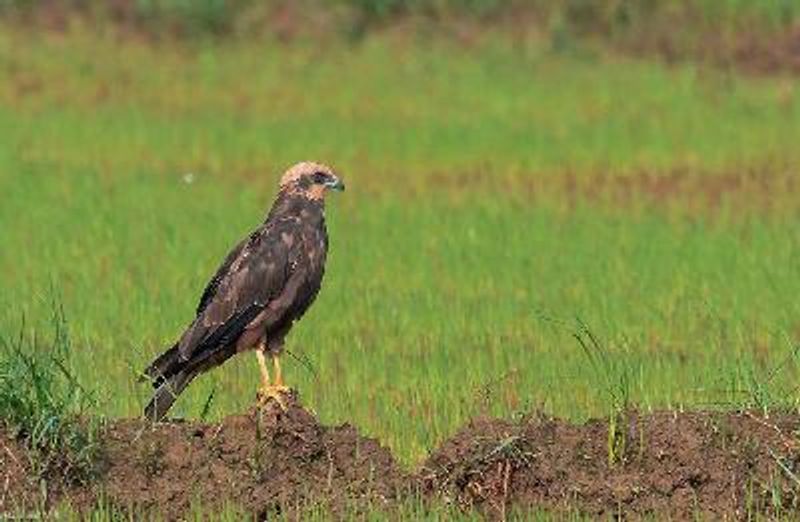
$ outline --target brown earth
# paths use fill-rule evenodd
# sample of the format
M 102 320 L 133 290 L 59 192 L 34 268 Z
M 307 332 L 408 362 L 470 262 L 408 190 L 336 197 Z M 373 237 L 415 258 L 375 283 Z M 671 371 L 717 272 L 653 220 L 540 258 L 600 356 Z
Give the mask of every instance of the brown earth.
M 766 418 L 750 413 L 664 412 L 642 415 L 631 412 L 622 418 L 615 437 L 609 437 L 609 422 L 596 420 L 580 425 L 542 416 L 535 416 L 516 422 L 477 419 L 442 445 L 425 463 L 420 474 L 424 492 L 464 506 L 476 507 L 493 517 L 504 518 L 507 509 L 534 506 L 573 510 L 596 516 L 621 516 L 636 518 L 654 514 L 684 520 L 702 514 L 714 519 L 725 518 L 742 519 L 756 512 L 774 515 L 798 507 L 800 447 L 795 430 L 800 428 L 800 418 L 796 415 L 778 415 Z M 618 448 L 610 460 L 610 447 Z M 780 497 L 780 508 L 772 502 Z
M 38 492 L 34 482 L 29 479 L 29 464 L 23 444 L 0 426 L 0 471 L 0 509 L 0 519 L 17 504 L 29 504 L 38 498 Z
M 185 422 L 160 424 L 152 429 L 139 419 L 117 422 L 109 431 L 103 469 L 103 488 L 108 498 L 117 506 L 133 505 L 147 509 L 157 508 L 170 518 L 180 516 L 195 498 L 212 508 L 229 502 L 262 518 L 308 502 L 323 502 L 333 510 L 356 505 L 362 500 L 381 505 L 395 498 L 406 481 L 390 452 L 373 439 L 362 437 L 353 426 L 324 427 L 305 409 L 294 401 L 284 413 L 275 404 L 263 410 L 253 409 L 248 414 L 228 417 L 220 424 L 201 424 Z
M 593 420 L 581 425 L 537 414 L 517 421 L 478 418 L 434 450 L 415 475 L 405 474 L 389 451 L 374 440 L 362 436 L 350 425 L 326 427 L 293 399 L 285 413 L 275 406 L 229 417 L 219 423 L 173 421 L 152 425 L 141 420 L 118 420 L 106 426 L 96 482 L 82 486 L 49 480 L 46 499 L 41 485 L 31 478 L 24 446 L 8 433 L 0 433 L 0 513 L 70 503 L 78 510 L 90 509 L 99 498 L 114 510 L 135 515 L 157 511 L 166 519 L 182 518 L 196 501 L 208 510 L 232 505 L 261 519 L 277 513 L 291 513 L 313 503 L 328 511 L 352 515 L 353 510 L 382 508 L 390 512 L 407 495 L 420 495 L 433 502 L 474 509 L 490 518 L 503 519 L 512 510 L 534 508 L 575 511 L 594 516 L 637 518 L 650 515 L 687 519 L 699 513 L 715 518 L 741 519 L 753 514 L 782 515 L 798 508 L 800 485 L 800 415 L 708 412 L 660 412 L 644 415 L 632 411 L 619 416 L 611 437 L 608 420 Z
M 172 421 L 154 425 L 141 419 L 120 419 L 106 427 L 96 483 L 82 487 L 51 481 L 47 506 L 57 505 L 68 499 L 78 511 L 91 508 L 99 497 L 110 508 L 136 515 L 156 511 L 166 519 L 179 519 L 197 502 L 211 510 L 233 506 L 263 519 L 272 514 L 299 509 L 310 503 L 318 503 L 333 511 L 358 509 L 360 505 L 379 506 L 392 501 L 409 482 L 389 451 L 373 439 L 360 436 L 355 428 L 347 424 L 334 427 L 321 426 L 314 416 L 292 399 L 284 413 L 275 403 L 261 409 L 255 408 L 243 415 L 230 416 L 219 423 Z M 43 501 L 39 488 L 20 472 L 12 472 L 6 475 L 11 484 L 5 506 L 0 502 L 0 510 L 22 506 L 32 510 Z M 19 453 L 20 445 L 12 441 L 13 450 Z

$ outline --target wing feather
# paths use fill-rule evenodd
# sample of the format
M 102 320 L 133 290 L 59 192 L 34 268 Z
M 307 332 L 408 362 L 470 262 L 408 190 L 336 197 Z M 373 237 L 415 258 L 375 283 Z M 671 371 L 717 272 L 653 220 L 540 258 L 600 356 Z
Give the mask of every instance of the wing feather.
M 216 293 L 222 280 L 228 272 L 232 263 L 240 254 L 242 250 L 250 238 L 245 238 L 236 245 L 226 257 L 204 289 L 196 309 L 196 315 L 200 315 L 205 309 Z
M 306 279 L 307 272 L 304 268 L 294 272 L 279 296 L 267 305 L 260 308 L 252 307 L 240 316 L 233 318 L 224 325 L 216 330 L 208 339 L 203 341 L 197 348 L 185 368 L 189 371 L 193 371 L 198 368 L 202 368 L 206 363 L 217 355 L 221 347 L 230 346 L 246 328 L 250 325 L 252 320 L 259 316 L 258 324 L 260 328 L 268 329 L 283 320 L 286 314 L 293 308 L 298 292 Z
M 180 339 L 178 347 L 182 359 L 187 361 L 198 353 L 234 342 L 245 329 L 249 322 L 281 295 L 297 265 L 299 239 L 296 235 L 296 223 L 292 218 L 268 223 L 259 228 L 243 243 L 236 254 L 232 252 L 230 262 L 226 261 L 227 268 L 219 274 L 218 281 L 213 283 L 214 291 L 205 301 L 201 300 L 202 308 L 195 320 Z M 289 236 L 292 241 L 284 241 Z

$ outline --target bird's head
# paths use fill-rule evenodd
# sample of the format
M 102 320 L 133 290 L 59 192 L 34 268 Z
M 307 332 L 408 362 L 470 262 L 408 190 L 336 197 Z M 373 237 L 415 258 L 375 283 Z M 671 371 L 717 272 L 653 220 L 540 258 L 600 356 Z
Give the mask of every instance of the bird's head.
M 329 189 L 343 191 L 345 187 L 343 182 L 334 172 L 331 168 L 323 164 L 312 162 L 301 162 L 293 166 L 286 171 L 280 181 L 280 190 L 283 192 L 291 192 L 313 200 L 322 200 Z

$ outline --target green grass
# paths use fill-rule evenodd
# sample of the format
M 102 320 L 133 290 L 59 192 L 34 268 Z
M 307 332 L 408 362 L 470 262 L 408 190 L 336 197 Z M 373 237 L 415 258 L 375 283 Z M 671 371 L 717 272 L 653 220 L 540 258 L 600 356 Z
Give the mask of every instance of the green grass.
M 72 350 L 69 333 L 63 311 L 56 304 L 51 320 L 54 330 L 47 336 L 29 335 L 23 330 L 17 335 L 0 332 L 0 422 L 6 433 L 18 437 L 26 443 L 28 460 L 27 467 L 44 489 L 51 483 L 87 483 L 94 475 L 98 446 L 97 439 L 101 418 L 93 408 L 95 404 L 92 395 L 85 390 L 75 377 L 75 370 L 71 363 Z
M 151 357 L 170 344 L 190 320 L 202 287 L 230 246 L 265 215 L 281 168 L 301 159 L 319 158 L 341 169 L 349 190 L 330 199 L 328 213 L 332 247 L 322 296 L 288 339 L 288 349 L 311 362 L 314 373 L 287 358 L 287 379 L 326 423 L 351 422 L 390 445 L 409 467 L 471 416 L 486 412 L 501 415 L 536 407 L 575 419 L 609 414 L 608 377 L 595 371 L 573 335 L 581 319 L 601 339 L 616 368 L 624 368 L 630 400 L 644 408 L 795 404 L 798 368 L 791 353 L 798 329 L 799 294 L 796 169 L 799 164 L 800 97 L 791 78 L 747 79 L 725 73 L 595 56 L 554 56 L 538 47 L 514 48 L 498 41 L 463 50 L 437 40 L 408 42 L 391 36 L 372 37 L 357 47 L 231 43 L 214 47 L 152 47 L 72 34 L 28 37 L 6 30 L 0 33 L 0 238 L 0 330 L 6 337 L 18 331 L 24 315 L 27 333 L 48 329 L 50 285 L 60 293 L 73 337 L 70 355 L 80 382 L 99 397 L 99 413 L 110 416 L 138 415 L 149 394 L 134 378 Z M 254 358 L 246 355 L 196 381 L 176 405 L 175 415 L 198 416 L 214 390 L 213 418 L 244 410 L 253 402 L 258 376 Z M 676 171 L 686 171 L 689 183 L 712 190 L 723 176 L 755 171 L 751 188 L 734 189 L 715 206 L 690 194 L 650 196 L 635 188 L 627 204 L 610 187 L 615 179 L 662 178 Z M 568 189 L 573 183 L 584 188 L 580 197 Z
M 474 511 L 465 510 L 455 506 L 438 503 L 424 502 L 417 498 L 410 498 L 389 509 L 378 507 L 368 513 L 355 510 L 351 513 L 338 514 L 361 520 L 378 521 L 390 519 L 438 522 L 442 521 L 477 522 L 487 518 Z M 102 503 L 98 508 L 89 513 L 77 513 L 68 504 L 57 508 L 55 514 L 59 520 L 80 521 L 86 520 L 97 521 L 126 521 L 144 518 L 158 519 L 156 514 L 144 512 L 124 513 Z M 561 521 L 578 522 L 592 520 L 589 516 L 563 509 L 555 514 L 544 510 L 530 510 L 523 512 L 510 508 L 507 514 L 510 520 L 528 520 L 538 522 Z M 234 506 L 228 506 L 211 515 L 199 504 L 191 508 L 185 519 L 200 522 L 211 519 L 223 522 L 234 522 L 249 518 L 249 513 L 243 512 Z M 270 514 L 270 520 L 281 520 L 328 521 L 332 519 L 331 511 L 327 506 L 310 505 L 306 506 L 293 506 L 297 512 Z

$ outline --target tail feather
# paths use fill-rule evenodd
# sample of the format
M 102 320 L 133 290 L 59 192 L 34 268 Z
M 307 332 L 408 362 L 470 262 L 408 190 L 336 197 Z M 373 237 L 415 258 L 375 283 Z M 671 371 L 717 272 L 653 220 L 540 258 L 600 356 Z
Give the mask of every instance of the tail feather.
M 167 379 L 181 370 L 182 363 L 177 343 L 157 358 L 144 370 L 142 375 L 139 379 L 140 382 L 147 380 L 151 381 L 154 388 L 160 387 Z
M 154 422 L 159 421 L 164 417 L 179 395 L 197 374 L 193 372 L 179 371 L 168 378 L 161 383 L 156 390 L 151 400 L 146 407 L 144 413 L 145 418 Z

